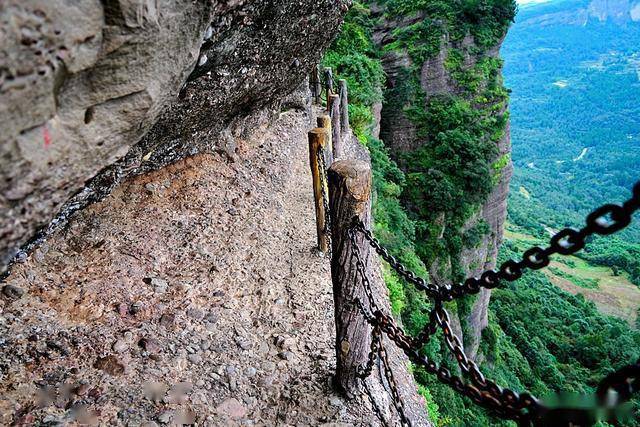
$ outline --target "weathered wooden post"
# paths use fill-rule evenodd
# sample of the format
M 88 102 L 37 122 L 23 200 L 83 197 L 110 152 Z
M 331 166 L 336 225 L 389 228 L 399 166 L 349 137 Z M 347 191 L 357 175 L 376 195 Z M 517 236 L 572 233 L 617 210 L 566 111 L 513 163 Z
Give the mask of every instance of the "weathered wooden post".
M 341 119 L 341 130 L 343 135 L 347 135 L 350 130 L 349 118 L 348 103 L 348 89 L 346 80 L 342 79 L 339 82 L 340 109 Z
M 315 78 L 314 79 L 315 102 L 317 105 L 321 105 L 321 98 L 322 86 L 320 76 L 319 65 L 315 67 L 314 68 L 313 73 Z
M 333 98 L 330 96 L 328 96 L 326 102 L 326 108 L 325 115 L 328 115 L 331 120 L 332 112 L 332 106 Z
M 333 153 L 332 135 L 331 118 L 327 115 L 324 115 L 317 117 L 317 126 L 320 128 L 327 129 L 328 139 L 326 146 L 325 155 L 326 153 L 325 159 L 327 167 L 328 167 L 334 162 Z
M 316 103 L 316 98 L 317 94 L 316 89 L 316 83 L 317 73 L 315 67 L 311 72 L 309 76 L 309 86 L 311 93 L 311 95 L 312 103 Z
M 338 158 L 342 156 L 341 130 L 340 99 L 339 95 L 334 94 L 330 96 L 331 101 L 330 104 L 331 110 L 331 114 L 330 114 L 332 126 L 332 142 L 333 154 L 334 158 Z
M 328 250 L 328 237 L 325 232 L 326 228 L 327 213 L 325 210 L 323 199 L 323 186 L 324 188 L 324 194 L 328 195 L 328 191 L 327 182 L 323 179 L 324 174 L 321 170 L 321 166 L 318 160 L 319 150 L 325 151 L 328 134 L 326 129 L 322 128 L 315 128 L 308 132 L 310 164 L 313 184 L 316 217 L 318 249 L 325 254 Z
M 358 389 L 357 369 L 366 362 L 370 344 L 369 328 L 354 301 L 357 297 L 366 307 L 368 304 L 353 256 L 354 246 L 348 236 L 347 231 L 351 225 L 354 215 L 361 219 L 367 228 L 370 224 L 371 194 L 371 170 L 367 163 L 355 160 L 339 160 L 332 165 L 328 174 L 332 231 L 332 253 L 331 268 L 333 288 L 336 329 L 336 344 L 337 364 L 335 381 L 340 391 L 348 398 L 354 397 Z M 369 244 L 364 239 L 362 233 L 356 233 L 355 244 L 359 249 L 361 258 L 365 265 L 365 271 L 369 274 L 371 258 Z
M 333 82 L 333 78 L 332 69 L 330 68 L 325 68 L 324 72 L 325 80 L 326 102 L 327 112 L 330 112 L 330 96 L 334 93 Z

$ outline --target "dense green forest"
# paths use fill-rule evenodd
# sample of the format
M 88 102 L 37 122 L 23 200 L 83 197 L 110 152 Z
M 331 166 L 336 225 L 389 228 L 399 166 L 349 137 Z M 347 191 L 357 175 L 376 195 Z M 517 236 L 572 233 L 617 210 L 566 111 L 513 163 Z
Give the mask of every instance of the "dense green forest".
M 477 41 L 475 55 L 499 43 L 515 12 L 515 3 L 503 0 L 470 0 L 453 3 L 435 0 L 383 0 L 384 16 L 374 16 L 366 2 L 356 2 L 348 14 L 342 30 L 322 64 L 333 68 L 338 77 L 347 79 L 350 89 L 350 118 L 354 132 L 371 153 L 375 186 L 374 204 L 375 234 L 405 265 L 423 277 L 428 277 L 428 266 L 441 253 L 458 253 L 462 247 L 473 247 L 477 236 L 487 232 L 481 226 L 467 233 L 451 232 L 440 240 L 433 237 L 434 212 L 448 211 L 447 223 L 455 232 L 495 184 L 495 176 L 505 163 L 486 142 L 498 140 L 504 132 L 507 117 L 503 110 L 508 95 L 500 78 L 501 62 L 494 60 L 481 61 L 469 69 L 462 66 L 461 54 L 454 49 L 448 54 L 447 67 L 460 86 L 460 93 L 426 100 L 417 86 L 418 69 L 409 69 L 403 84 L 388 91 L 380 58 L 390 49 L 405 50 L 417 64 L 439 53 L 442 33 L 446 32 L 454 41 L 471 33 Z M 483 332 L 480 361 L 482 371 L 502 385 L 543 397 L 555 392 L 591 393 L 601 378 L 615 368 L 636 360 L 640 355 L 640 333 L 621 320 L 602 315 L 592 302 L 565 292 L 553 285 L 543 273 L 535 272 L 493 292 L 488 326 Z M 509 215 L 512 224 L 534 236 L 548 238 L 545 228 L 579 224 L 583 213 L 605 200 L 620 200 L 627 195 L 634 174 L 633 165 L 622 151 L 611 157 L 620 163 L 614 176 L 603 174 L 598 183 L 604 189 L 598 192 L 593 183 L 568 180 L 570 187 L 548 177 L 527 175 L 529 162 L 542 166 L 552 153 L 542 154 L 532 134 L 528 140 L 514 141 L 516 171 L 525 170 L 514 179 Z M 414 373 L 420 393 L 425 397 L 432 422 L 440 426 L 513 424 L 493 417 L 415 366 Z M 371 136 L 372 107 L 377 102 L 400 103 L 419 131 L 417 136 L 431 143 L 401 159 L 402 169 L 392 159 L 384 142 Z M 383 266 L 394 314 L 410 334 L 417 334 L 427 321 L 431 303 Z M 617 238 L 592 242 L 586 257 L 593 261 L 617 266 L 633 277 L 636 227 Z M 420 12 L 425 18 L 416 23 L 395 29 L 395 42 L 381 50 L 373 42 L 373 29 L 380 18 L 396 19 Z M 457 370 L 441 340 L 431 340 L 422 351 L 438 362 Z M 527 121 L 538 122 L 524 104 L 514 108 L 514 115 L 527 114 L 513 131 L 515 138 L 526 134 Z M 527 248 L 515 241 L 506 241 L 501 250 L 500 260 L 518 256 Z M 463 316 L 469 301 L 448 304 L 449 310 Z M 559 159 L 570 151 L 561 139 L 554 145 Z M 557 122 L 539 125 L 540 132 L 546 128 L 565 128 Z M 450 280 L 461 280 L 461 271 L 453 266 Z M 550 186 L 554 188 L 555 197 L 544 190 Z M 594 141 L 599 133 L 608 131 L 593 130 Z M 585 133 L 594 124 L 583 124 Z M 640 425 L 632 420 L 625 425 Z M 548 112 L 549 118 L 560 112 Z M 572 167 L 581 167 L 577 160 Z
M 511 95 L 513 159 L 516 168 L 509 203 L 509 221 L 535 235 L 546 236 L 545 226 L 556 229 L 568 226 L 579 227 L 590 210 L 606 202 L 622 201 L 629 197 L 632 186 L 640 176 L 640 22 L 622 22 L 590 20 L 586 26 L 561 21 L 545 25 L 538 23 L 541 17 L 579 9 L 587 6 L 586 1 L 567 1 L 522 8 L 516 23 L 510 30 L 501 52 L 505 62 L 504 74 L 507 84 L 513 91 Z M 581 256 L 596 263 L 617 267 L 627 272 L 635 284 L 640 285 L 640 225 L 636 222 L 618 235 L 592 243 Z

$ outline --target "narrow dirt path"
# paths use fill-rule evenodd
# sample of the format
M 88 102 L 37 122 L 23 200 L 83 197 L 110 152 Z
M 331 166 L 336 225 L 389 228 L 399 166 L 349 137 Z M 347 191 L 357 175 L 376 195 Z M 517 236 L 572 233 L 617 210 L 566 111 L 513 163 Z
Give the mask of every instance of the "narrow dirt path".
M 8 282 L 15 294 L 0 301 L 0 424 L 71 423 L 146 425 L 193 423 L 200 425 L 314 425 L 337 422 L 360 425 L 376 424 L 367 401 L 346 403 L 334 395 L 329 382 L 334 369 L 332 301 L 329 262 L 314 251 L 315 228 L 306 138 L 309 117 L 300 112 L 286 112 L 260 137 L 236 141 L 239 155 L 234 162 L 222 155 L 199 155 L 153 173 L 130 180 L 103 201 L 83 211 L 65 231 L 52 238 L 15 269 Z

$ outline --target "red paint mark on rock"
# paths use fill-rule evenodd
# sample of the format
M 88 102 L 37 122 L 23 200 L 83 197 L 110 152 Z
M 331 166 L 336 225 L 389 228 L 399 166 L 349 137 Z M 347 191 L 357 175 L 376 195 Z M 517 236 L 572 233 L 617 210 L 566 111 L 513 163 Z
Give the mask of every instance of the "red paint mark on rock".
M 43 128 L 43 132 L 44 146 L 45 150 L 47 147 L 48 149 L 51 144 L 51 136 L 47 125 L 46 124 Z

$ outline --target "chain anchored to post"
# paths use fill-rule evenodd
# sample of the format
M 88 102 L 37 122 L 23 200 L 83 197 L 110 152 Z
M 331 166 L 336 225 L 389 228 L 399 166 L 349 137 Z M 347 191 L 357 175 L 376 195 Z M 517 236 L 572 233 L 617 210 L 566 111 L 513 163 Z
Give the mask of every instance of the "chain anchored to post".
M 634 364 L 623 367 L 608 376 L 601 382 L 595 395 L 595 401 L 599 402 L 600 408 L 552 407 L 544 404 L 528 393 L 519 393 L 503 387 L 484 377 L 476 363 L 466 355 L 460 338 L 454 334 L 448 313 L 443 303 L 466 294 L 479 292 L 480 287 L 495 288 L 501 280 L 511 281 L 519 279 L 526 267 L 533 270 L 548 266 L 550 254 L 570 255 L 583 248 L 587 237 L 594 234 L 606 235 L 611 234 L 628 226 L 634 213 L 640 208 L 640 182 L 634 186 L 632 197 L 621 205 L 607 204 L 597 209 L 587 216 L 586 225 L 580 230 L 565 229 L 553 236 L 550 245 L 545 249 L 535 247 L 525 252 L 520 262 L 506 261 L 498 271 L 490 270 L 482 274 L 480 279 L 469 279 L 460 285 L 437 287 L 416 276 L 393 257 L 372 235 L 367 224 L 355 216 L 346 234 L 355 248 L 353 252 L 361 290 L 369 307 L 358 297 L 354 304 L 358 309 L 362 318 L 372 329 L 371 335 L 373 340 L 367 361 L 360 370 L 361 377 L 370 375 L 375 360 L 381 358 L 382 334 L 405 353 L 413 363 L 424 368 L 426 372 L 434 375 L 440 381 L 479 405 L 492 411 L 496 416 L 517 421 L 523 426 L 569 425 L 591 425 L 599 419 L 595 414 L 600 414 L 606 422 L 616 422 L 616 409 L 640 391 L 640 360 Z M 416 338 L 408 337 L 390 315 L 384 314 L 376 307 L 370 281 L 366 274 L 365 263 L 360 254 L 362 241 L 374 249 L 399 275 L 434 300 L 428 323 Z M 438 329 L 442 330 L 445 343 L 457 362 L 462 376 L 456 376 L 443 366 L 439 366 L 421 353 L 423 347 Z M 392 390 L 394 405 L 403 419 L 401 401 Z M 361 295 L 356 288 L 353 295 Z

